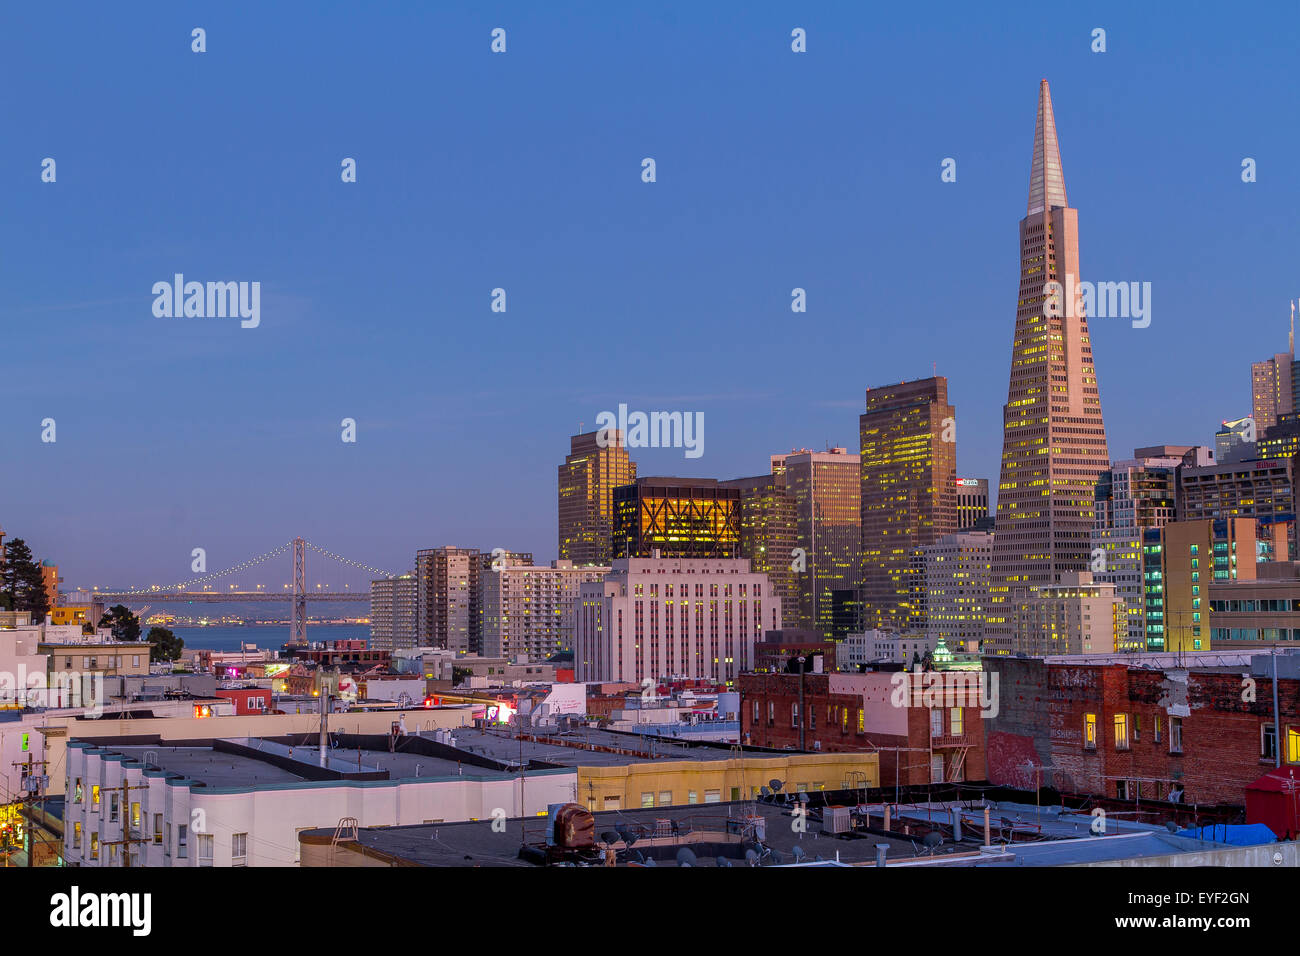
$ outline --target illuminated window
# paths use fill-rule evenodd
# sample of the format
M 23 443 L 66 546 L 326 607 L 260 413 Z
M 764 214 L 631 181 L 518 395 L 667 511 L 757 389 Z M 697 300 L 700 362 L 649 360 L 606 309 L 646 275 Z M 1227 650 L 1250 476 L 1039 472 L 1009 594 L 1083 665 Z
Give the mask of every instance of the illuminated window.
M 961 736 L 964 732 L 964 720 L 962 708 L 957 707 L 950 710 L 950 734 L 953 736 Z
M 1114 719 L 1115 749 L 1119 750 L 1129 750 L 1128 715 L 1124 714 L 1115 714 Z
M 91 804 L 92 812 L 98 812 L 100 805 L 100 785 L 92 785 Z
M 93 860 L 99 860 L 99 836 L 97 832 L 92 832 L 90 840 L 90 858 Z
M 1096 749 L 1097 733 L 1097 722 L 1095 714 L 1089 713 L 1084 715 L 1084 745 L 1085 749 Z

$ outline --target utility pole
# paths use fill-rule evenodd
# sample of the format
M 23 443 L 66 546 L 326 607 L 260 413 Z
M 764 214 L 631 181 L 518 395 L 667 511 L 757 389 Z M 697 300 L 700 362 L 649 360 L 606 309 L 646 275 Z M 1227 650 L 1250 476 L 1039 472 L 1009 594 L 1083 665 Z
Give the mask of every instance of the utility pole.
M 147 785 L 130 786 L 124 778 L 121 788 L 121 803 L 120 812 L 122 816 L 123 835 L 121 841 L 106 841 L 103 846 L 112 846 L 121 844 L 123 849 L 123 868 L 130 868 L 130 850 L 132 844 L 142 844 L 148 842 L 144 837 L 130 838 L 131 808 L 128 791 L 149 789 Z M 141 822 L 143 828 L 143 816 Z
M 1275 768 L 1281 768 L 1280 752 L 1283 742 L 1280 730 L 1278 680 L 1277 649 L 1275 643 L 1271 647 L 1272 667 L 1272 690 L 1275 744 L 1274 748 Z
M 43 760 L 38 762 L 33 760 L 33 756 L 29 751 L 25 764 L 21 762 L 14 762 L 14 767 L 25 766 L 26 770 L 25 781 L 35 781 L 37 794 L 35 798 L 25 795 L 23 801 L 26 805 L 39 804 L 43 803 L 42 786 L 42 779 L 33 775 L 32 770 L 33 766 L 38 763 L 42 768 L 42 776 L 48 761 Z M 33 860 L 35 845 L 35 837 L 34 822 L 29 814 L 24 830 L 26 835 L 27 850 L 26 867 L 30 868 L 34 866 Z
M 806 751 L 806 737 L 805 732 L 806 720 L 804 694 L 805 655 L 801 655 L 797 658 L 799 665 L 799 731 L 800 751 Z

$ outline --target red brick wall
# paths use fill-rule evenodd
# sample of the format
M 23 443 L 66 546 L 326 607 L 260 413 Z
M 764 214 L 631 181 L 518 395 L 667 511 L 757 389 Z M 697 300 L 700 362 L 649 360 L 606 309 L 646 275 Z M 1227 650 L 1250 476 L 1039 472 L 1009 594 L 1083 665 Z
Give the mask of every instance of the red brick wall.
M 945 775 L 958 754 L 962 753 L 961 780 L 983 780 L 987 778 L 983 723 L 978 707 L 963 708 L 964 732 L 958 746 L 946 747 L 949 715 L 944 715 L 945 737 L 931 741 L 929 708 L 918 706 L 907 708 L 907 735 L 885 733 L 865 722 L 862 732 L 858 731 L 857 712 L 864 705 L 861 696 L 829 693 L 829 676 L 810 674 L 804 676 L 804 707 L 810 723 L 805 736 L 805 749 L 827 752 L 880 752 L 880 786 L 925 784 L 930 782 L 931 744 L 940 744 L 933 752 L 944 755 Z M 799 675 L 746 673 L 740 676 L 742 740 L 755 746 L 798 749 L 800 728 L 791 726 L 792 707 L 799 702 Z M 774 704 L 774 720 L 768 725 L 768 702 Z M 847 730 L 841 714 L 848 709 Z M 759 718 L 754 720 L 754 705 L 757 701 Z
M 994 660 L 988 664 L 1000 674 L 1000 712 L 988 725 L 989 780 L 1017 787 L 1032 787 L 1037 776 L 1046 787 L 1115 798 L 1119 778 L 1130 781 L 1129 800 L 1139 784 L 1142 799 L 1165 799 L 1173 782 L 1182 783 L 1187 803 L 1244 805 L 1244 787 L 1273 766 L 1260 755 L 1261 726 L 1272 721 L 1271 681 L 1256 677 L 1253 701 L 1243 700 L 1243 678 L 1241 673 L 1165 672 L 1123 665 L 1048 665 L 1036 660 Z M 1300 724 L 1300 681 L 1281 679 L 1278 688 L 1285 757 L 1285 727 Z M 1116 749 L 1114 715 L 1129 715 L 1129 749 Z M 1084 714 L 1097 714 L 1097 749 L 1084 747 Z M 1170 751 L 1171 720 L 1182 713 L 1182 753 Z M 1044 768 L 1038 776 L 1024 765 L 1031 762 Z M 1161 739 L 1155 740 L 1156 717 L 1161 721 Z

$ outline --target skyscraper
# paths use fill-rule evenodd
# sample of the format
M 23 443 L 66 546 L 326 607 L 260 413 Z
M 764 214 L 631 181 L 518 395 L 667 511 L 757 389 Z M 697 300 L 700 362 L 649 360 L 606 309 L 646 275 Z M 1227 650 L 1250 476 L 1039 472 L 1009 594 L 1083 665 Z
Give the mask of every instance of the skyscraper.
M 795 500 L 786 488 L 784 467 L 778 467 L 776 461 L 784 456 L 774 456 L 771 474 L 727 480 L 719 483 L 721 487 L 736 489 L 740 492 L 739 512 L 740 556 L 749 559 L 753 572 L 767 575 L 773 598 L 780 602 L 783 625 L 787 627 L 804 627 L 799 618 L 799 602 L 797 549 L 799 542 Z
M 1006 603 L 1011 589 L 1056 585 L 1062 573 L 1088 569 L 1095 484 L 1110 465 L 1088 326 L 1079 295 L 1079 251 L 1077 211 L 1068 206 L 1049 87 L 1045 78 L 1040 84 L 1026 217 L 1020 221 L 1020 279 L 1007 402 L 1004 408 L 1004 436 L 997 504 L 986 652 L 1011 653 L 1015 623 Z
M 829 640 L 834 633 L 832 591 L 856 589 L 859 583 L 859 564 L 861 508 L 860 462 L 841 446 L 824 452 L 801 451 L 772 458 L 773 470 L 783 469 L 786 487 L 794 501 L 798 544 L 805 558 L 796 565 L 800 626 L 816 631 Z
M 452 547 L 417 550 L 416 561 L 417 589 L 417 629 L 420 645 L 442 648 L 460 653 L 475 652 L 479 620 L 479 578 L 483 557 L 478 550 Z
M 371 581 L 370 606 L 370 648 L 393 651 L 417 646 L 417 611 L 418 595 L 417 578 L 414 571 L 391 578 L 381 579 Z
M 957 487 L 954 407 L 949 403 L 946 377 L 936 377 L 866 390 L 866 411 L 860 418 L 860 482 L 863 626 L 900 632 L 918 621 L 912 577 L 916 568 L 914 552 L 957 530 Z
M 613 491 L 617 487 L 635 482 L 637 465 L 631 461 L 621 431 L 614 430 L 606 447 L 601 447 L 595 431 L 571 437 L 571 452 L 558 470 L 558 529 L 559 559 L 572 561 L 576 565 L 608 565 L 611 556 L 610 545 L 613 528 Z
M 989 514 L 989 481 L 985 478 L 959 478 L 956 501 L 958 530 L 974 529 L 988 524 Z
M 1262 362 L 1252 364 L 1251 374 L 1252 394 L 1252 412 L 1256 429 L 1260 432 L 1275 425 L 1281 416 L 1295 412 L 1293 373 L 1295 363 L 1294 336 L 1294 302 L 1292 308 L 1292 327 L 1289 338 L 1289 353 L 1278 353 Z
M 614 526 L 611 544 L 615 557 L 653 557 L 656 551 L 663 558 L 736 558 L 739 554 L 739 489 L 723 486 L 715 479 L 668 477 L 643 477 L 614 491 Z
M 1116 462 L 1099 478 L 1095 493 L 1091 567 L 1094 582 L 1114 584 L 1116 595 L 1126 604 L 1126 633 L 1115 649 L 1122 651 L 1146 651 L 1143 530 L 1160 527 L 1175 518 L 1178 467 L 1185 462 L 1181 449 L 1171 448 L 1168 454 L 1136 455 L 1134 459 Z M 1209 460 L 1208 449 L 1198 449 L 1201 460 Z M 1157 449 L 1142 449 L 1138 451 L 1161 451 Z

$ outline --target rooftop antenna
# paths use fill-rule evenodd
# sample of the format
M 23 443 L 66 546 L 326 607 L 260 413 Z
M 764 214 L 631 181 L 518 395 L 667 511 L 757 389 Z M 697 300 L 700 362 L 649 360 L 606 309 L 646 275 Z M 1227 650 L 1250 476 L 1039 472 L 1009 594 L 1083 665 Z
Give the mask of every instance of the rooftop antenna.
M 1289 351 L 1293 358 L 1295 349 L 1294 346 L 1294 334 L 1295 318 L 1296 304 L 1295 300 L 1291 300 L 1291 315 L 1289 339 Z

